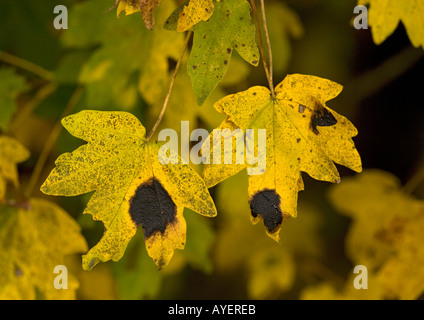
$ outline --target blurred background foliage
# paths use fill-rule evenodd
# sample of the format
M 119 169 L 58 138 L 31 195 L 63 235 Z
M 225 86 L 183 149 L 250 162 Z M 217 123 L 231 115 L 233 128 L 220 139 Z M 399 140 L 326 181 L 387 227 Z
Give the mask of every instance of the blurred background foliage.
M 65 112 L 75 113 L 84 109 L 128 111 L 137 116 L 149 131 L 153 125 L 162 105 L 175 64 L 183 45 L 184 34 L 162 29 L 163 22 L 181 1 L 163 0 L 156 14 L 156 28 L 152 31 L 147 30 L 139 14 L 116 18 L 116 11 L 108 11 L 115 1 L 93 0 L 72 0 L 16 1 L 9 0 L 0 2 L 0 50 L 14 56 L 0 55 L 0 130 L 5 134 L 16 138 L 32 152 L 30 158 L 19 166 L 21 188 L 25 189 L 29 183 L 34 183 L 33 196 L 44 197 L 39 190 L 59 154 L 73 150 L 82 143 L 62 129 L 36 182 L 30 182 L 34 169 L 51 133 Z M 121 261 L 99 264 L 90 273 L 82 270 L 80 256 L 69 257 L 68 265 L 80 282 L 77 299 L 221 299 L 390 298 L 399 296 L 379 293 L 375 285 L 365 292 L 352 292 L 352 267 L 362 262 L 355 255 L 355 242 L 347 240 L 354 223 L 352 216 L 341 214 L 347 209 L 336 206 L 329 195 L 337 186 L 315 181 L 304 174 L 305 190 L 299 194 L 298 218 L 287 221 L 282 229 L 281 244 L 277 244 L 265 235 L 263 226 L 250 224 L 246 173 L 242 172 L 210 190 L 218 209 L 218 217 L 209 220 L 186 210 L 187 242 L 185 250 L 176 252 L 169 266 L 164 271 L 158 271 L 146 252 L 141 231 L 133 238 Z M 345 90 L 329 106 L 352 121 L 360 132 L 354 140 L 361 155 L 365 170 L 375 168 L 392 174 L 397 189 L 406 184 L 409 197 L 424 198 L 422 178 L 424 139 L 424 110 L 422 94 L 424 67 L 424 50 L 412 47 L 402 25 L 380 47 L 374 44 L 369 30 L 355 30 L 352 25 L 356 1 L 322 0 L 266 0 L 267 14 L 274 59 L 275 83 L 280 83 L 288 73 L 302 73 L 323 77 L 342 84 Z M 186 70 L 187 54 L 177 78 L 167 111 L 159 129 L 172 128 L 179 131 L 181 121 L 190 121 L 190 130 L 201 127 L 211 130 L 223 120 L 223 116 L 213 109 L 213 103 L 225 95 L 245 90 L 250 86 L 267 84 L 262 65 L 254 69 L 234 53 L 227 75 L 203 106 L 197 106 Z M 90 195 L 69 198 L 47 198 L 61 205 L 78 223 L 90 248 L 97 242 L 103 233 L 103 225 L 82 214 Z M 69 29 L 59 31 L 53 28 L 53 8 L 60 3 L 69 9 Z M 355 182 L 352 171 L 339 167 L 343 181 Z M 22 67 L 16 56 L 37 66 L 34 73 Z M 374 203 L 389 203 L 390 199 L 385 193 L 377 193 Z M 424 292 L 419 290 L 399 298 L 417 298 Z M 359 194 L 351 204 L 361 203 L 363 195 Z M 375 228 L 381 230 L 380 220 L 375 221 Z M 377 273 L 381 262 L 374 267 Z M 370 236 L 368 244 L 376 240 Z

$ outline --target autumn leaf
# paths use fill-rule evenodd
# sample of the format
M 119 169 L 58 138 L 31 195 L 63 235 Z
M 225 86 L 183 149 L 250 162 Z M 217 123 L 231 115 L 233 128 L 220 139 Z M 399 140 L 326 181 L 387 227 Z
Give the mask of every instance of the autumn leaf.
M 209 20 L 197 23 L 192 29 L 194 32 L 193 44 L 189 60 L 187 66 L 198 105 L 202 105 L 211 94 L 223 78 L 227 72 L 234 48 L 243 59 L 252 65 L 257 66 L 259 62 L 259 51 L 256 42 L 256 28 L 252 21 L 250 14 L 250 4 L 244 0 L 223 0 L 220 2 L 215 3 L 214 13 Z M 175 27 L 175 12 L 166 22 L 165 27 L 171 30 Z
M 424 260 L 424 250 L 422 246 L 422 231 L 424 227 L 424 202 L 405 193 L 397 177 L 387 172 L 376 170 L 367 170 L 361 175 L 347 179 L 341 184 L 330 189 L 330 199 L 335 208 L 352 219 L 352 224 L 349 230 L 346 241 L 346 249 L 348 257 L 356 264 L 362 264 L 366 266 L 369 272 L 375 275 L 376 283 L 381 288 L 383 297 L 390 299 L 417 299 L 424 291 L 424 272 L 422 267 Z
M 152 30 L 154 26 L 154 10 L 158 7 L 161 0 L 120 0 L 117 10 L 117 16 L 119 17 L 120 13 L 124 10 L 126 15 L 132 14 L 136 12 L 140 12 L 141 11 L 144 23 L 148 29 Z
M 0 135 L 0 201 L 4 201 L 6 197 L 6 192 L 7 182 L 11 183 L 17 188 L 19 184 L 17 168 L 17 164 L 23 162 L 29 158 L 29 151 L 23 146 L 15 139 L 4 135 Z
M 341 180 L 334 162 L 360 172 L 362 168 L 360 157 L 351 138 L 357 135 L 357 130 L 348 120 L 326 106 L 327 101 L 336 97 L 342 89 L 340 85 L 325 79 L 312 76 L 295 74 L 287 76 L 275 89 L 276 98 L 272 100 L 270 90 L 264 87 L 256 86 L 242 92 L 224 97 L 215 104 L 215 109 L 227 116 L 219 128 L 232 137 L 237 130 L 255 129 L 255 135 L 246 132 L 238 142 L 245 140 L 247 148 L 240 150 L 237 142 L 232 144 L 232 149 L 227 148 L 221 138 L 214 138 L 214 132 L 209 136 L 204 149 L 212 154 L 217 150 L 222 154 L 217 164 L 211 155 L 211 164 L 206 164 L 203 174 L 207 186 L 211 187 L 242 170 L 247 168 L 249 176 L 248 194 L 251 212 L 251 219 L 254 224 L 263 219 L 268 235 L 278 241 L 282 222 L 288 218 L 297 216 L 297 202 L 298 192 L 303 189 L 302 171 L 307 173 L 314 179 L 336 183 Z M 258 143 L 254 143 L 256 135 L 260 134 L 260 129 L 265 129 L 266 144 L 264 150 L 258 149 Z M 224 164 L 228 155 L 232 158 L 231 164 Z M 240 156 L 245 159 L 244 163 L 237 160 Z M 257 157 L 257 163 L 253 162 L 255 153 Z M 245 152 L 250 147 L 250 152 Z
M 136 232 L 138 226 L 143 226 L 147 251 L 159 268 L 166 266 L 172 257 L 174 249 L 184 249 L 186 234 L 186 224 L 182 214 L 185 207 L 206 216 L 216 216 L 216 209 L 202 178 L 187 164 L 172 164 L 164 165 L 160 163 L 159 145 L 145 142 L 145 129 L 135 116 L 125 112 L 83 111 L 77 114 L 64 118 L 61 123 L 73 135 L 88 142 L 73 152 L 61 155 L 56 162 L 56 167 L 51 173 L 41 188 L 44 193 L 52 195 L 72 196 L 95 191 L 83 213 L 92 215 L 94 220 L 100 220 L 104 223 L 105 231 L 100 241 L 83 258 L 83 268 L 88 270 L 101 261 L 120 260 L 129 242 Z
M 368 22 L 371 27 L 374 42 L 378 45 L 385 41 L 396 29 L 401 21 L 405 27 L 408 36 L 414 47 L 424 47 L 424 22 L 423 18 L 424 14 L 424 3 L 420 0 L 407 0 L 403 1 L 391 0 L 359 0 L 358 5 L 370 5 Z
M 56 265 L 66 265 L 65 256 L 86 251 L 87 245 L 78 225 L 65 211 L 55 204 L 46 200 L 38 198 L 31 198 L 28 204 L 28 209 L 0 205 L 0 271 L 0 299 L 35 299 L 38 291 L 47 299 L 74 299 L 76 290 L 78 286 L 78 281 L 72 274 L 68 274 L 68 290 L 57 290 L 54 286 L 54 278 L 58 275 L 53 272 Z

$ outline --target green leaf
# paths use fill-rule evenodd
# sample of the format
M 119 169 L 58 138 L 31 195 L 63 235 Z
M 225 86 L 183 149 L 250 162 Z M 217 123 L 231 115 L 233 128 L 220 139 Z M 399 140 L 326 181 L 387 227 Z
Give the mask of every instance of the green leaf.
M 193 28 L 194 32 L 193 46 L 188 64 L 188 72 L 191 78 L 193 87 L 198 104 L 201 106 L 225 75 L 234 49 L 240 54 L 242 58 L 252 65 L 257 66 L 259 62 L 259 51 L 255 40 L 256 30 L 255 26 L 251 20 L 249 3 L 244 0 L 223 0 L 220 2 L 216 2 L 214 12 L 209 20 L 200 22 Z
M 18 95 L 28 89 L 25 78 L 17 74 L 14 69 L 10 68 L 4 68 L 0 70 L 0 129 L 6 129 L 13 114 L 16 108 L 16 104 L 15 100 Z

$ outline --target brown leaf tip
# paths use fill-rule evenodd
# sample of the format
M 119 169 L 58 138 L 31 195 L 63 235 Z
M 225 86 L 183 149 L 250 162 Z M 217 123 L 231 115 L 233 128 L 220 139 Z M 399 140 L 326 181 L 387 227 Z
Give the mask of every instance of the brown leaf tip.
M 269 233 L 274 233 L 283 222 L 283 215 L 280 208 L 280 197 L 275 190 L 264 189 L 253 196 L 250 202 L 251 215 L 256 219 L 260 214 L 262 217 L 265 225 Z
M 143 227 L 145 238 L 150 237 L 153 233 L 158 231 L 163 233 L 168 225 L 174 221 L 176 214 L 176 206 L 166 190 L 158 180 L 153 178 L 139 186 L 130 201 L 130 214 L 132 219 L 137 226 L 141 225 Z

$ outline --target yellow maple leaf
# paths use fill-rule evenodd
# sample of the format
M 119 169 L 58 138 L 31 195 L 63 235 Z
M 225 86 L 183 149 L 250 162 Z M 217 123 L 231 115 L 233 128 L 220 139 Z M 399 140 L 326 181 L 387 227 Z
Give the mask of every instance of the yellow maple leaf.
M 217 165 L 211 156 L 211 164 L 205 165 L 203 176 L 208 188 L 244 169 L 255 169 L 256 173 L 249 175 L 248 191 L 252 222 L 257 223 L 260 219 L 264 222 L 268 236 L 278 241 L 282 222 L 289 217 L 296 217 L 298 191 L 303 190 L 301 171 L 308 173 L 314 179 L 336 183 L 341 180 L 334 162 L 345 166 L 359 172 L 362 168 L 360 157 L 351 138 L 357 135 L 357 130 L 347 119 L 327 107 L 325 103 L 339 94 L 343 87 L 328 80 L 312 76 L 295 74 L 287 76 L 275 89 L 276 98 L 272 100 L 270 90 L 264 87 L 256 86 L 242 92 L 225 97 L 215 104 L 214 108 L 228 116 L 218 129 L 228 129 L 232 133 L 237 129 L 266 130 L 266 143 L 265 150 L 258 150 L 258 143 L 254 144 L 254 153 L 258 155 L 258 163 L 253 165 L 248 153 L 244 154 L 247 148 L 240 150 L 236 143 L 232 143 L 232 149 L 225 148 L 225 142 L 220 139 L 214 139 L 214 132 L 209 137 L 210 147 L 206 144 L 204 150 L 209 150 L 212 155 L 215 148 L 222 153 Z M 254 135 L 248 135 L 246 130 L 244 137 L 247 146 L 254 143 Z M 233 158 L 231 164 L 224 164 L 228 156 Z M 244 164 L 237 161 L 240 157 L 245 159 Z M 261 168 L 260 162 L 265 162 L 265 167 Z
M 424 47 L 424 22 L 423 18 L 424 14 L 424 2 L 421 0 L 405 0 L 401 1 L 395 0 L 359 0 L 357 4 L 362 5 L 370 4 L 370 6 L 368 22 L 371 27 L 371 29 L 374 41 L 377 45 L 385 41 L 396 29 L 401 21 L 404 25 L 409 38 L 414 47 Z
M 28 159 L 29 153 L 27 149 L 23 146 L 14 138 L 2 135 L 0 138 L 0 201 L 4 201 L 6 194 L 6 188 L 7 182 L 11 182 L 16 188 L 19 185 L 17 168 L 16 167 L 17 164 L 24 161 Z
M 365 265 L 370 272 L 374 272 L 378 283 L 382 288 L 384 297 L 391 299 L 417 299 L 424 291 L 424 271 L 422 267 L 424 260 L 424 250 L 422 246 L 424 223 L 424 202 L 416 199 L 403 192 L 399 180 L 392 174 L 378 170 L 368 170 L 357 177 L 347 179 L 341 184 L 331 189 L 330 199 L 336 208 L 353 219 L 353 223 L 349 230 L 346 242 L 346 249 L 349 257 L 354 263 Z
M 185 244 L 186 224 L 182 214 L 185 207 L 206 216 L 216 216 L 216 208 L 201 177 L 188 164 L 162 164 L 159 159 L 159 145 L 145 142 L 145 129 L 135 116 L 125 112 L 107 112 L 86 110 L 63 119 L 62 124 L 73 135 L 88 142 L 73 152 L 61 155 L 56 161 L 56 167 L 51 173 L 41 188 L 44 193 L 52 195 L 72 196 L 95 191 L 84 212 L 92 215 L 94 220 L 100 220 L 104 223 L 105 231 L 100 241 L 83 258 L 83 268 L 88 270 L 101 261 L 120 260 L 129 242 L 136 232 L 138 226 L 143 226 L 147 251 L 159 268 L 166 266 L 171 259 L 175 249 L 183 249 Z
M 117 14 L 118 18 L 122 11 L 125 11 L 125 14 L 128 15 L 141 11 L 142 16 L 145 24 L 148 29 L 152 30 L 154 26 L 154 10 L 158 7 L 161 0 L 119 0 L 119 4 L 117 10 Z
M 54 280 L 57 275 L 53 272 L 56 265 L 66 265 L 64 256 L 83 252 L 87 250 L 87 245 L 78 225 L 65 211 L 52 202 L 38 198 L 31 198 L 28 204 L 28 209 L 0 205 L 0 299 L 35 299 L 37 290 L 47 299 L 74 299 L 76 290 L 78 286 L 78 281 L 72 274 L 68 274 L 68 290 L 59 290 L 54 287 Z

